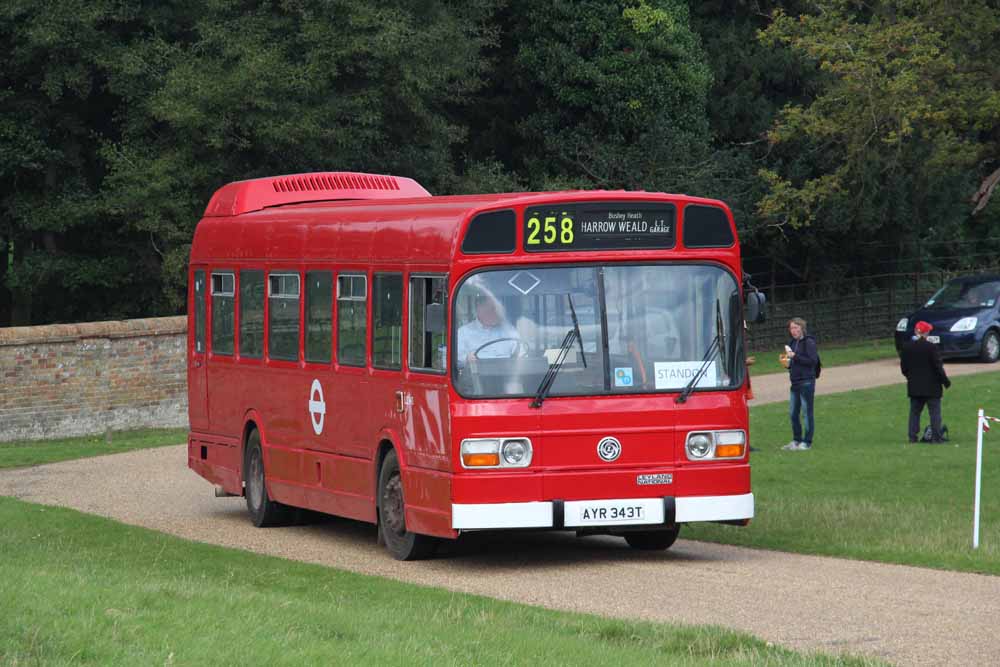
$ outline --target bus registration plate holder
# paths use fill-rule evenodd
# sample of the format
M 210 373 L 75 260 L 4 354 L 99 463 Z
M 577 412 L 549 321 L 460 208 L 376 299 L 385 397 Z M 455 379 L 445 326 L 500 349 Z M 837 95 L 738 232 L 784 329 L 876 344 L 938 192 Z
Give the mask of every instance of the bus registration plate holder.
M 660 524 L 664 522 L 664 504 L 662 498 L 637 498 L 584 501 L 565 501 L 564 506 L 564 526 L 613 525 Z

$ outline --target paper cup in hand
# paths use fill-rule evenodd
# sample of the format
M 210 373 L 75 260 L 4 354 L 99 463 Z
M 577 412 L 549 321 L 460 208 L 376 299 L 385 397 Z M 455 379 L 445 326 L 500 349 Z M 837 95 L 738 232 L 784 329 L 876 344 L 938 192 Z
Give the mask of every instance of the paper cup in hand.
M 782 366 L 787 369 L 789 366 L 789 360 L 787 356 L 788 355 L 782 354 L 780 355 L 779 356 L 779 361 Z

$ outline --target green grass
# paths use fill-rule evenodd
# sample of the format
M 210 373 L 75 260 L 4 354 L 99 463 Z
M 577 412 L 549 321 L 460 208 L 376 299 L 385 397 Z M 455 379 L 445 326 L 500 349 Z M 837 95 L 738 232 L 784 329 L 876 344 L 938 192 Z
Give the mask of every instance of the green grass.
M 844 345 L 828 345 L 820 344 L 819 350 L 824 368 L 856 364 L 888 358 L 898 358 L 893 338 L 871 340 Z M 757 363 L 752 370 L 755 375 L 785 372 L 778 362 L 778 358 L 783 346 L 778 346 L 774 349 L 751 352 L 756 357 Z
M 714 627 L 681 627 L 559 612 L 402 583 L 188 541 L 73 511 L 0 498 L 0 665 L 153 665 L 271 664 L 472 665 L 566 664 L 871 665 L 872 660 L 798 654 L 745 635 Z
M 943 401 L 943 416 L 952 440 L 947 445 L 907 444 L 908 399 L 903 385 L 816 397 L 816 434 L 812 452 L 785 452 L 779 448 L 792 438 L 785 403 L 754 407 L 751 411 L 751 441 L 760 451 L 752 454 L 752 484 L 756 502 L 756 516 L 748 528 L 736 528 L 709 524 L 686 526 L 682 537 L 804 553 L 819 554 L 1000 575 L 1000 428 L 984 435 L 980 549 L 971 549 L 973 517 L 977 408 L 1000 416 L 1000 378 L 994 373 L 955 378 Z
M 181 444 L 187 442 L 187 431 L 183 429 L 144 429 L 140 430 L 112 432 L 110 444 L 104 434 L 92 436 L 47 440 L 0 442 L 0 468 L 20 467 L 123 452 L 138 449 Z

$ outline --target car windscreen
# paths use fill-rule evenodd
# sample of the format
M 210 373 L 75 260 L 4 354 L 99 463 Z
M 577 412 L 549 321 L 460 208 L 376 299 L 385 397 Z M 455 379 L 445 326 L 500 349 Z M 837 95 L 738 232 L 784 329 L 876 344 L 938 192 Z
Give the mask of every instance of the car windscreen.
M 458 393 L 468 397 L 517 397 L 534 395 L 549 366 L 562 358 L 562 364 L 548 395 L 592 395 L 680 391 L 697 372 L 717 335 L 721 347 L 713 353 L 697 389 L 735 388 L 743 383 L 744 361 L 741 300 L 737 284 L 731 273 L 715 265 L 657 265 L 603 265 L 537 267 L 480 271 L 463 282 L 456 293 L 453 320 L 453 377 Z
M 993 307 L 1000 296 L 1000 281 L 979 281 L 981 282 L 956 280 L 948 283 L 943 287 L 925 304 L 925 308 L 933 310 L 940 310 L 962 308 L 978 308 Z

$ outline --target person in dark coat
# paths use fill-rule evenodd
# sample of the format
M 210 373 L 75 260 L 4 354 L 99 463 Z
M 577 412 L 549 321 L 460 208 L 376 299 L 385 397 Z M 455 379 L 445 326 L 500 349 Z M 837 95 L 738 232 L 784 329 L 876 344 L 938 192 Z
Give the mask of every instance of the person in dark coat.
M 901 351 L 900 362 L 902 374 L 907 377 L 907 391 L 910 401 L 908 436 L 911 443 L 917 442 L 921 416 L 924 406 L 927 406 L 931 421 L 932 437 L 931 442 L 938 443 L 943 442 L 942 433 L 941 400 L 944 388 L 950 387 L 951 383 L 944 369 L 939 351 L 936 345 L 926 339 L 933 326 L 925 321 L 918 321 L 915 326 L 916 337 L 906 344 Z
M 811 449 L 814 433 L 814 401 L 816 381 L 816 372 L 819 356 L 815 339 L 806 333 L 806 321 L 801 318 L 792 318 L 788 324 L 790 339 L 781 358 L 783 364 L 788 366 L 790 381 L 790 406 L 789 415 L 794 439 L 782 448 L 791 451 L 807 451 Z M 804 422 L 805 430 L 800 422 L 800 416 Z

